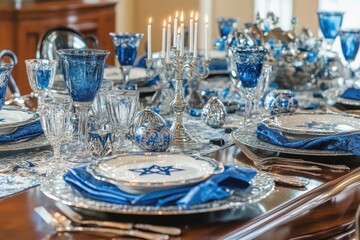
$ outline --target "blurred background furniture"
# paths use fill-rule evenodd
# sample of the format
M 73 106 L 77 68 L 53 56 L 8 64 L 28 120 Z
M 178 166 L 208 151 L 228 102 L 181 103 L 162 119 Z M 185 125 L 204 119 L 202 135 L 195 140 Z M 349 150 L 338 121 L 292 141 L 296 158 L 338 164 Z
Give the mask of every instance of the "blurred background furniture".
M 13 51 L 17 54 L 19 64 L 13 69 L 13 74 L 22 95 L 32 92 L 28 83 L 24 60 L 32 58 L 36 58 L 36 52 L 38 43 L 44 34 L 50 29 L 56 26 L 65 26 L 71 28 L 85 36 L 92 35 L 96 36 L 99 41 L 99 48 L 109 50 L 113 50 L 113 43 L 107 33 L 115 31 L 115 6 L 118 0 L 95 0 L 91 1 L 79 0 L 3 0 L 0 3 L 0 30 L 3 34 L 0 43 L 0 49 L 9 49 Z M 108 59 L 108 63 L 114 63 L 114 56 L 110 55 Z

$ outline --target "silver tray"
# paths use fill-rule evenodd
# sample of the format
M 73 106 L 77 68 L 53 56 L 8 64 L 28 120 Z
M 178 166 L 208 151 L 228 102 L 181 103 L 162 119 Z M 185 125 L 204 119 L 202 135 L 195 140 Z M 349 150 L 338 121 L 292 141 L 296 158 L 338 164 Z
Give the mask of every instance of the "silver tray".
M 45 195 L 54 200 L 59 201 L 64 204 L 75 207 L 88 210 L 109 213 L 136 215 L 180 215 L 200 213 L 211 212 L 236 208 L 246 206 L 259 201 L 265 198 L 272 193 L 275 187 L 273 179 L 265 173 L 259 171 L 256 176 L 251 180 L 250 185 L 247 189 L 234 191 L 231 197 L 221 200 L 213 201 L 188 207 L 168 206 L 164 207 L 152 206 L 136 206 L 116 204 L 93 200 L 84 197 L 64 181 L 60 175 L 57 178 L 48 180 L 41 185 L 41 190 Z
M 49 144 L 45 136 L 43 135 L 30 139 L 26 140 L 28 139 L 21 140 L 17 142 L 13 142 L 1 143 L 0 146 L 0 152 L 16 151 L 23 150 L 31 149 L 36 148 L 42 147 L 49 146 Z
M 255 148 L 272 152 L 278 152 L 282 153 L 298 155 L 321 156 L 337 156 L 354 155 L 349 152 L 338 151 L 316 150 L 297 149 L 293 148 L 287 148 L 279 146 L 263 141 L 257 137 L 255 132 L 256 128 L 256 125 L 243 129 L 239 129 L 232 133 L 232 137 L 235 144 L 239 142 L 247 146 Z

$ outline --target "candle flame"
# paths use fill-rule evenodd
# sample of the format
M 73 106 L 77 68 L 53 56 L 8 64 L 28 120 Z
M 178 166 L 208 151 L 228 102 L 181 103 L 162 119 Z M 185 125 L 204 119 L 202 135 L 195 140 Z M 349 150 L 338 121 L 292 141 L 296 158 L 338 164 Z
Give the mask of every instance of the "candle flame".
M 165 18 L 163 25 L 164 29 L 166 26 L 166 20 Z
M 171 16 L 169 16 L 168 21 L 169 25 L 171 22 Z
M 178 33 L 176 34 L 180 35 L 180 28 L 178 28 Z
M 206 13 L 205 18 L 205 23 L 208 24 L 208 15 Z
M 194 12 L 192 10 L 191 13 L 190 18 L 193 19 L 193 16 Z
M 175 19 L 176 18 L 178 18 L 178 11 L 176 11 Z
M 152 22 L 152 18 L 150 16 L 149 21 L 149 26 Z
M 196 12 L 195 17 L 195 21 L 199 20 L 198 19 L 198 12 Z
M 184 19 L 184 13 L 185 12 L 181 11 L 181 14 L 180 19 L 182 23 Z

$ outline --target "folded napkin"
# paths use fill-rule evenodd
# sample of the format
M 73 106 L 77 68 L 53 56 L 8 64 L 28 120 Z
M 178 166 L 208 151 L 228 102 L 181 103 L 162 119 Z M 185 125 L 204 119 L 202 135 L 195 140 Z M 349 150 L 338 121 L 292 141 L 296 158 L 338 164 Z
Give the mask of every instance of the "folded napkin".
M 341 97 L 346 99 L 359 100 L 360 102 L 360 89 L 353 88 L 349 88 L 345 90 L 340 96 Z
M 244 189 L 249 186 L 249 182 L 256 174 L 255 170 L 244 168 L 239 168 L 232 166 L 226 166 L 223 173 L 214 175 L 205 181 L 195 185 L 175 188 L 140 194 L 133 194 L 125 192 L 116 187 L 115 185 L 95 179 L 91 174 L 86 171 L 86 166 L 79 166 L 69 170 L 69 171 L 64 174 L 64 180 L 69 184 L 80 192 L 85 197 L 97 200 L 125 205 L 142 205 L 157 206 L 176 205 L 186 207 L 193 205 L 221 199 L 229 197 L 231 194 L 230 190 L 240 189 Z
M 0 135 L 0 143 L 8 142 L 12 141 L 16 141 L 32 137 L 35 137 L 40 135 L 44 133 L 43 132 L 40 122 L 41 121 L 36 121 L 22 126 L 20 126 L 13 132 L 8 134 L 2 135 Z
M 280 131 L 268 128 L 265 124 L 259 124 L 256 131 L 257 136 L 264 141 L 280 146 L 288 148 L 307 149 L 317 150 L 340 151 L 352 152 L 354 154 L 360 156 L 360 132 L 350 132 L 333 135 L 323 136 L 319 137 L 315 137 L 301 140 L 289 141 Z

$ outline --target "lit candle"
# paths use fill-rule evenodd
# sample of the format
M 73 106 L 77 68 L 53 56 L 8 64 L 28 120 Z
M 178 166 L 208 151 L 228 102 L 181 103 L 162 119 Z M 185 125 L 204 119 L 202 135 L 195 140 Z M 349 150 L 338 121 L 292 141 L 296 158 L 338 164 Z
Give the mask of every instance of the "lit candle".
M 162 49 L 161 58 L 165 58 L 165 57 L 166 52 L 165 54 L 166 49 L 165 51 L 166 35 L 166 20 L 164 20 L 162 31 Z
M 180 29 L 180 56 L 183 56 L 184 54 L 184 14 L 182 10 L 181 15 L 181 19 L 180 17 L 181 22 Z
M 191 12 L 190 21 L 190 28 L 189 43 L 189 52 L 193 52 L 193 11 Z
M 180 29 L 179 27 L 177 34 L 176 39 L 177 37 L 177 44 L 176 48 L 179 52 L 180 51 L 181 37 Z
M 197 43 L 198 39 L 197 41 L 198 37 L 198 13 L 196 13 L 195 16 L 194 31 L 194 48 L 193 57 L 195 57 L 196 59 L 197 55 Z
M 147 28 L 148 32 L 147 30 L 148 38 L 148 59 L 151 59 L 152 58 L 151 43 L 151 24 L 152 20 L 150 16 L 149 20 L 148 29 Z
M 205 15 L 205 60 L 209 59 L 208 58 L 208 33 L 209 29 L 208 22 L 208 17 L 209 16 Z
M 168 20 L 167 31 L 167 43 L 166 56 L 166 60 L 169 61 L 170 57 L 171 40 L 171 15 Z
M 177 47 L 177 30 L 178 32 L 177 28 L 178 16 L 178 11 L 176 11 L 176 14 L 174 20 L 174 25 L 173 40 L 173 46 L 174 48 Z

